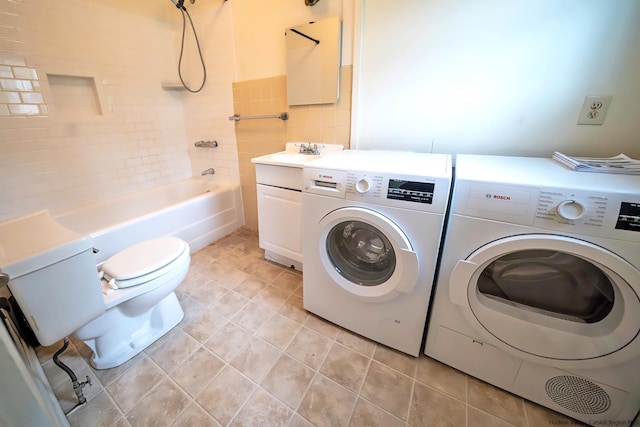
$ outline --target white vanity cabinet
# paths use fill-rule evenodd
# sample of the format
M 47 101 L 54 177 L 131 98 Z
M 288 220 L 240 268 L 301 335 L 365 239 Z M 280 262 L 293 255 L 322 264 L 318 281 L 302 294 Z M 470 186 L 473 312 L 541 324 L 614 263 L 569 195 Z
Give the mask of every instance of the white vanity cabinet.
M 311 145 L 299 143 L 286 143 L 286 151 L 258 157 L 251 160 L 255 164 L 256 172 L 259 239 L 259 246 L 265 250 L 265 259 L 302 271 L 303 258 L 302 249 L 302 171 L 305 164 L 328 154 L 342 150 L 344 146 L 328 144 L 313 144 L 314 154 L 301 154 L 301 145 L 311 147 Z
M 257 184 L 257 194 L 259 237 L 259 246 L 265 250 L 265 258 L 297 269 L 302 271 L 302 230 L 301 226 L 302 204 L 302 191 L 261 184 Z
M 259 158 L 253 159 L 256 169 L 259 246 L 265 250 L 265 258 L 283 265 L 302 271 L 302 228 L 301 224 L 302 206 L 302 164 L 275 163 L 267 163 L 272 159 L 272 155 L 266 159 Z

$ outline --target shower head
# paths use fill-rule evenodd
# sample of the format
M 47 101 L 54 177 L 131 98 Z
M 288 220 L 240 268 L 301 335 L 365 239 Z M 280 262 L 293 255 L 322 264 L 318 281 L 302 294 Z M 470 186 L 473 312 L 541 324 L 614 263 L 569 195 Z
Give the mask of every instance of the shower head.
M 171 1 L 177 8 L 182 10 L 186 10 L 186 8 L 184 6 L 184 0 L 171 0 Z

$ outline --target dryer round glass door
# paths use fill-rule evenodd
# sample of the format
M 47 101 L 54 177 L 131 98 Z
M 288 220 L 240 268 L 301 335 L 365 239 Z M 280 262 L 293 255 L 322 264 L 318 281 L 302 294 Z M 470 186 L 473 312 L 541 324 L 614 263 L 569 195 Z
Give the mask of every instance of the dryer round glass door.
M 637 286 L 640 281 L 640 272 L 623 259 L 599 246 L 580 240 L 562 236 L 534 234 L 504 238 L 487 244 L 456 264 L 450 279 L 449 288 L 452 302 L 459 305 L 474 328 L 493 343 L 523 358 L 538 360 L 595 360 L 601 358 L 619 361 L 629 359 L 640 346 L 640 303 Z
M 607 318 L 614 306 L 614 285 L 602 269 L 584 259 L 572 254 L 544 249 L 517 251 L 500 257 L 489 263 L 482 271 L 477 281 L 478 292 L 484 296 L 511 306 L 517 306 L 525 310 L 532 310 L 553 318 L 579 323 L 595 323 Z
M 359 298 L 382 301 L 392 298 L 398 294 L 411 292 L 416 284 L 418 273 L 418 259 L 408 239 L 394 222 L 377 212 L 362 208 L 342 208 L 331 212 L 322 219 L 320 226 L 322 231 L 319 243 L 320 258 L 325 269 L 335 282 L 345 290 Z

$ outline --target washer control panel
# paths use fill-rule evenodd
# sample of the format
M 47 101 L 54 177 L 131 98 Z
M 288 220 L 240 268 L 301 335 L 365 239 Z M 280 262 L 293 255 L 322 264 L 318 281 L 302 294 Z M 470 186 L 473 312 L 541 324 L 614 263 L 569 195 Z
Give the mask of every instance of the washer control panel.
M 347 172 L 346 193 L 368 199 L 385 199 L 416 203 L 432 204 L 435 190 L 435 182 L 429 181 L 421 181 L 405 179 L 389 178 L 381 174 L 355 173 Z
M 366 171 L 345 171 L 305 167 L 303 171 L 303 193 L 309 193 L 376 205 L 404 208 L 413 210 L 442 213 L 446 210 L 451 182 L 449 178 L 439 177 L 423 177 L 419 176 Z

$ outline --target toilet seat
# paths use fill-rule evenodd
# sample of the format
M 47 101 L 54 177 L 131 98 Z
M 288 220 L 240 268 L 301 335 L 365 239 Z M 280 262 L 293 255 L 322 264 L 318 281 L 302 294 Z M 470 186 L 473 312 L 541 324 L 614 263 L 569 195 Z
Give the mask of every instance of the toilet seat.
M 174 261 L 186 252 L 188 247 L 187 243 L 180 239 L 173 237 L 162 237 L 141 242 L 125 249 L 117 253 L 107 260 L 102 266 L 100 274 L 108 283 L 112 289 L 121 289 L 139 285 L 153 280 L 165 274 L 172 269 Z

